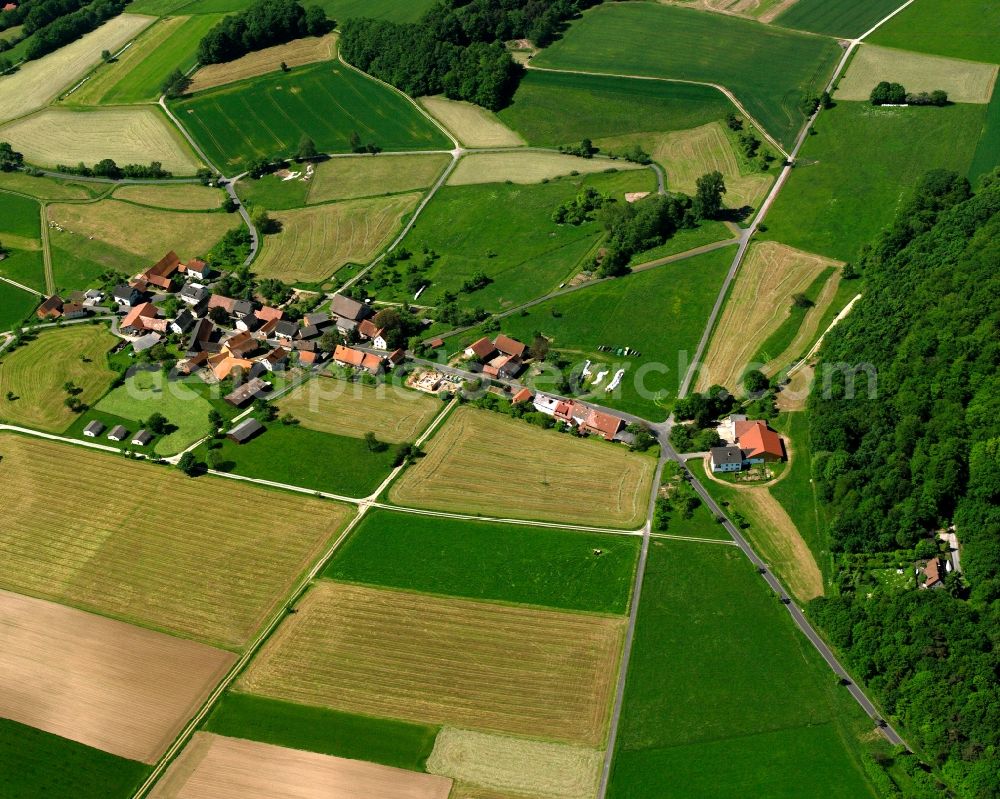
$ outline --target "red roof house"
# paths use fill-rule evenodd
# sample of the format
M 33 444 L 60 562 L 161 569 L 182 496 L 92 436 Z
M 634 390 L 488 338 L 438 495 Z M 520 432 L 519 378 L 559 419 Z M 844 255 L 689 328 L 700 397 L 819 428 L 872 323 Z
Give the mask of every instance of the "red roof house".
M 527 350 L 527 346 L 524 344 L 503 334 L 499 334 L 493 342 L 494 347 L 502 353 L 506 355 L 518 358 L 523 358 Z
M 754 421 L 738 421 L 735 425 L 735 434 L 737 442 L 744 454 L 744 458 L 748 461 L 779 461 L 784 458 L 785 453 L 781 438 L 776 432 L 770 429 L 764 421 L 756 420 Z

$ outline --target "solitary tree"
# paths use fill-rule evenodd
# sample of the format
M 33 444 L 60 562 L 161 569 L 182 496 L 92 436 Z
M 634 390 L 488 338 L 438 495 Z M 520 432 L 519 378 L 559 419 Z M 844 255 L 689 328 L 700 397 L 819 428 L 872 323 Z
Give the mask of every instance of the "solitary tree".
M 303 136 L 300 140 L 296 156 L 299 160 L 306 160 L 314 158 L 317 156 L 317 149 L 313 140 L 307 136 Z
M 769 387 L 769 379 L 759 370 L 755 369 L 746 373 L 743 380 L 743 384 L 745 389 L 749 394 L 753 395 L 765 390 Z
M 197 473 L 199 465 L 196 458 L 192 452 L 185 452 L 179 459 L 177 466 L 183 473 L 189 476 L 193 476 Z
M 718 217 L 722 210 L 723 204 L 722 197 L 727 192 L 722 173 L 717 170 L 700 176 L 696 182 L 696 192 L 693 209 L 696 216 L 701 219 L 713 219 Z
M 381 448 L 381 444 L 373 432 L 370 431 L 365 433 L 364 438 L 367 447 L 370 452 L 376 452 Z
M 157 435 L 161 435 L 165 433 L 169 425 L 168 421 L 164 415 L 158 412 L 154 412 L 146 421 L 146 427 L 153 433 Z
M 101 51 L 101 58 L 103 62 L 107 63 L 112 60 L 112 53 L 106 49 Z

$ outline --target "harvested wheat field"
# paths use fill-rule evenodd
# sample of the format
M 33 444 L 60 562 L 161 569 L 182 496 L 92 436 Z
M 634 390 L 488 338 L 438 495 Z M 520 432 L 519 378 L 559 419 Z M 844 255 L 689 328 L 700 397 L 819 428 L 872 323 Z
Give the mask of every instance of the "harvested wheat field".
M 452 784 L 451 779 L 387 766 L 200 732 L 195 735 L 150 794 L 151 799 L 336 799 L 448 799 Z
M 0 128 L 0 137 L 23 153 L 27 161 L 43 166 L 53 167 L 59 164 L 95 163 L 108 157 L 120 165 L 159 161 L 165 169 L 179 176 L 193 175 L 202 163 L 157 107 L 116 107 L 89 110 L 58 108 L 50 108 Z
M 328 60 L 336 56 L 336 34 L 329 34 L 322 37 L 307 37 L 253 52 L 232 61 L 204 66 L 195 72 L 188 94 L 280 70 L 282 62 L 291 68 L 320 61 Z
M 598 746 L 604 744 L 624 629 L 625 619 L 495 604 L 320 581 L 274 634 L 239 681 L 237 689 L 274 698 L 383 717 Z
M 669 190 L 695 195 L 697 179 L 706 173 L 716 170 L 723 174 L 727 191 L 724 197 L 725 206 L 732 208 L 750 207 L 757 208 L 766 196 L 774 179 L 772 175 L 758 172 L 742 175 L 737 156 L 720 122 L 714 122 L 696 128 L 668 133 L 633 134 L 599 142 L 603 147 L 614 150 L 635 142 L 648 149 L 654 161 L 662 165 L 667 175 Z
M 431 186 L 451 160 L 449 155 L 416 153 L 401 155 L 366 155 L 332 158 L 317 165 L 308 196 L 308 202 L 313 204 L 329 201 L 413 191 Z
M 350 511 L 346 506 L 267 490 L 222 478 L 188 478 L 175 469 L 139 463 L 70 445 L 1 433 L 0 438 L 0 480 L 5 492 L 4 536 L 0 539 L 0 587 L 68 604 L 191 637 L 210 644 L 237 649 L 247 642 L 348 518 Z
M 402 505 L 465 513 L 628 528 L 640 526 L 645 518 L 655 460 L 603 441 L 578 439 L 488 411 L 461 406 L 425 445 L 426 456 L 405 471 L 390 489 L 390 500 Z
M 113 198 L 156 208 L 174 210 L 214 210 L 220 208 L 225 196 L 223 190 L 194 184 L 164 185 L 147 185 L 128 185 L 122 186 L 114 191 Z
M 989 103 L 1000 67 L 994 64 L 987 64 L 929 55 L 866 44 L 862 45 L 852 60 L 845 75 L 839 82 L 835 99 L 863 101 L 869 100 L 873 88 L 881 81 L 900 82 L 910 93 L 927 92 L 942 89 L 948 93 L 949 101 L 964 103 Z
M 596 796 L 603 760 L 603 751 L 555 743 L 523 739 L 445 727 L 437 734 L 433 751 L 427 763 L 428 772 L 453 778 L 458 783 L 506 793 L 523 794 L 540 799 L 579 799 Z
M 503 182 L 508 181 L 519 184 L 531 184 L 575 173 L 586 174 L 601 172 L 611 169 L 619 171 L 641 169 L 640 165 L 623 162 L 612 162 L 602 159 L 586 159 L 558 153 L 529 151 L 476 153 L 463 157 L 448 178 L 447 185 L 464 185 Z
M 36 339 L 10 353 L 5 352 L 0 363 L 0 419 L 16 424 L 55 433 L 64 431 L 77 416 L 66 407 L 64 383 L 71 382 L 82 391 L 77 395 L 81 402 L 92 404 L 106 392 L 117 374 L 108 367 L 106 355 L 120 341 L 103 325 L 75 325 L 41 332 Z
M 760 242 L 752 245 L 737 275 L 707 351 L 697 382 L 697 390 L 703 391 L 713 384 L 720 384 L 732 390 L 739 390 L 744 372 L 759 348 L 790 314 L 793 295 L 804 291 L 822 271 L 838 263 L 825 257 L 800 251 L 775 242 Z
M 793 339 L 785 349 L 771 358 L 760 370 L 769 377 L 789 366 L 804 354 L 818 336 L 820 322 L 837 295 L 841 279 L 841 271 L 837 269 L 825 282 L 816 298 L 813 306 L 807 309 L 800 325 Z
M 441 402 L 430 395 L 385 384 L 371 386 L 356 382 L 321 377 L 307 382 L 279 401 L 278 406 L 281 413 L 290 413 L 306 428 L 339 435 L 360 438 L 367 432 L 373 432 L 380 441 L 391 443 L 413 442 L 431 422 L 442 407 Z
M 289 283 L 307 283 L 325 280 L 347 263 L 366 263 L 387 245 L 407 214 L 411 212 L 420 200 L 420 194 L 403 194 L 389 197 L 347 201 L 272 213 L 282 226 L 281 232 L 266 237 L 262 253 L 255 263 L 254 271 L 261 277 L 274 277 Z
M 171 250 L 177 250 L 184 257 L 202 256 L 218 242 L 228 230 L 241 224 L 239 218 L 225 213 L 213 212 L 196 213 L 153 209 L 111 199 L 94 203 L 80 204 L 50 204 L 47 208 L 48 218 L 70 234 L 87 238 L 94 238 L 146 259 L 153 263 Z
M 14 73 L 0 80 L 0 122 L 15 119 L 45 106 L 64 89 L 68 88 L 91 66 L 99 62 L 101 52 L 106 49 L 114 51 L 154 21 L 154 17 L 122 13 L 106 22 L 97 29 L 39 59 L 25 63 Z M 5 133 L 0 138 L 13 142 Z
M 0 683 L 9 688 L 0 693 L 0 716 L 127 758 L 147 763 L 156 762 L 236 659 L 232 654 L 196 642 L 163 634 L 42 600 L 0 590 Z
M 462 101 L 451 100 L 442 95 L 420 97 L 418 101 L 423 108 L 453 135 L 465 147 L 496 147 L 521 146 L 527 144 L 520 135 L 502 123 L 495 114 L 477 105 Z
M 661 0 L 661 2 L 688 7 L 698 8 L 702 10 L 739 16 L 758 20 L 765 23 L 769 23 L 786 10 L 797 2 L 797 0 Z

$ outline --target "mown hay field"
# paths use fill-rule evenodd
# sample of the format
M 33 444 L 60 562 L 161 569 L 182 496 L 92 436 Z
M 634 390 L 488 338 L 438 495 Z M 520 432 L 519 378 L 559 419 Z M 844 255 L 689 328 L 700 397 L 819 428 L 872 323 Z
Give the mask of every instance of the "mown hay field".
M 93 238 L 154 262 L 171 250 L 177 250 L 183 258 L 205 255 L 227 231 L 240 224 L 239 219 L 228 214 L 215 212 L 194 213 L 147 208 L 112 199 L 86 204 L 52 204 L 47 207 L 48 218 L 74 237 Z
M 373 142 L 386 151 L 430 149 L 449 149 L 448 139 L 407 100 L 392 90 L 341 64 L 329 62 L 262 76 L 205 91 L 170 104 L 182 124 L 195 138 L 213 164 L 225 170 L 261 157 L 272 159 L 293 156 L 303 136 L 311 137 L 320 153 L 351 152 L 350 136 L 356 131 L 364 143 Z
M 604 753 L 598 750 L 556 743 L 537 741 L 445 727 L 437 736 L 434 749 L 427 763 L 427 771 L 449 777 L 460 783 L 507 793 L 529 795 L 538 799 L 578 799 L 596 796 Z
M 22 172 L 0 172 L 0 189 L 10 190 L 23 193 L 43 200 L 80 199 L 89 199 L 106 190 L 106 186 L 74 180 L 73 178 L 62 179 L 38 176 L 30 176 Z
M 387 155 L 334 158 L 322 163 L 316 168 L 308 193 L 308 204 L 321 202 L 411 191 L 430 187 L 450 161 L 449 156 L 442 154 L 414 154 L 410 155 Z
M 524 145 L 525 141 L 520 135 L 503 124 L 495 114 L 477 105 L 462 101 L 451 100 L 442 95 L 420 97 L 419 102 L 424 109 L 455 136 L 460 143 L 467 147 L 503 147 Z
M 635 143 L 647 150 L 655 161 L 664 167 L 668 180 L 668 188 L 672 191 L 679 191 L 693 196 L 696 191 L 696 180 L 705 174 L 717 170 L 723 175 L 727 191 L 723 199 L 727 207 L 739 209 L 745 207 L 758 208 L 773 183 L 774 175 L 743 167 L 721 122 L 714 122 L 689 130 L 664 133 L 640 133 L 598 141 L 602 148 L 614 151 Z
M 89 110 L 72 110 L 65 108 L 50 108 L 0 128 L 0 138 L 7 141 L 24 154 L 26 160 L 42 166 L 53 167 L 62 164 L 74 166 L 81 162 L 92 164 L 106 158 L 112 159 L 120 165 L 159 161 L 165 169 L 179 176 L 192 175 L 202 164 L 177 131 L 173 129 L 161 109 L 149 107 L 115 107 Z
M 820 93 L 831 74 L 842 51 L 834 40 L 797 33 L 728 15 L 708 14 L 695 9 L 650 3 L 612 3 L 591 8 L 560 38 L 532 61 L 535 66 L 709 82 L 728 87 L 771 134 L 788 148 L 806 119 L 798 106 L 803 95 Z
M 5 352 L 0 365 L 0 418 L 12 423 L 52 432 L 62 432 L 76 417 L 63 403 L 66 396 L 63 384 L 70 381 L 82 390 L 77 395 L 81 402 L 91 404 L 105 392 L 116 374 L 107 366 L 106 353 L 119 341 L 102 325 L 75 325 L 39 333 L 37 339 L 9 353 Z
M 873 88 L 881 81 L 899 82 L 910 92 L 930 92 L 938 89 L 947 90 L 949 101 L 963 103 L 989 103 L 1000 67 L 994 64 L 985 64 L 911 52 L 867 44 L 863 44 L 852 60 L 845 75 L 840 79 L 836 94 L 837 99 L 867 101 Z
M 613 163 L 605 159 L 585 159 L 553 152 L 515 152 L 475 153 L 462 158 L 447 180 L 447 185 L 464 185 L 509 182 L 520 184 L 533 184 L 563 176 L 603 172 L 610 169 L 619 170 L 642 169 L 640 165 L 621 162 Z
M 624 619 L 493 604 L 320 581 L 270 639 L 238 682 L 239 690 L 290 701 L 423 723 L 443 724 L 504 734 L 530 736 L 597 747 L 605 742 L 625 623 Z
M 81 87 L 64 98 L 64 102 L 76 105 L 101 105 L 155 102 L 160 95 L 165 78 L 175 69 L 185 72 L 196 63 L 195 52 L 199 41 L 219 19 L 220 15 L 201 15 L 192 17 L 179 16 L 160 20 L 148 29 L 123 53 L 113 63 L 100 65 Z
M 344 523 L 350 513 L 344 506 L 265 490 L 229 480 L 206 478 L 194 480 L 173 469 L 136 463 L 71 445 L 4 434 L 0 438 L 0 475 L 9 502 L 0 549 L 0 587 L 57 601 L 236 650 L 245 644 L 288 592 L 300 574 Z
M 235 660 L 235 655 L 193 641 L 175 637 L 45 601 L 0 590 L 0 632 L 5 644 L 0 654 L 0 676 L 5 684 L 19 688 L 0 694 L 0 715 L 128 759 L 155 763 Z
M 280 69 L 283 63 L 290 68 L 330 59 L 336 56 L 336 37 L 333 33 L 322 37 L 308 37 L 256 51 L 229 62 L 205 65 L 200 68 L 194 73 L 188 93 L 192 94 L 211 88 L 273 72 Z
M 305 427 L 327 433 L 359 438 L 372 431 L 380 441 L 391 443 L 414 441 L 442 408 L 442 403 L 430 395 L 384 384 L 371 386 L 360 383 L 320 377 L 309 381 L 281 399 L 277 404 L 282 413 L 290 413 Z
M 0 79 L 0 122 L 11 120 L 41 108 L 47 104 L 62 90 L 69 87 L 89 67 L 99 61 L 101 52 L 106 49 L 114 51 L 152 22 L 155 18 L 133 14 L 121 14 L 106 22 L 97 29 L 39 59 L 25 63 L 13 74 Z
M 156 208 L 174 210 L 214 210 L 220 208 L 225 197 L 224 192 L 218 189 L 192 184 L 168 185 L 147 185 L 125 185 L 116 189 L 113 194 L 113 198 Z
M 776 24 L 786 27 L 846 38 L 851 38 L 859 36 L 901 5 L 900 0 L 839 0 L 835 3 L 825 0 L 798 0 L 794 4 L 786 9 L 775 20 Z
M 195 735 L 150 794 L 151 799 L 261 799 L 281 796 L 299 799 L 330 799 L 334 797 L 363 797 L 367 799 L 448 799 L 453 781 L 443 777 L 376 764 L 200 732 Z
M 390 489 L 390 499 L 402 505 L 465 513 L 628 528 L 639 526 L 645 517 L 655 459 L 629 452 L 623 447 L 596 440 L 581 440 L 485 410 L 461 407 L 437 431 L 425 448 L 426 456 L 405 471 Z
M 821 272 L 837 263 L 822 256 L 801 252 L 775 242 L 761 242 L 752 245 L 738 273 L 711 340 L 698 376 L 697 390 L 701 391 L 716 383 L 736 392 L 741 391 L 741 379 L 761 344 L 790 316 L 793 295 L 803 292 Z
M 841 310 L 843 304 L 837 300 L 846 302 L 847 298 L 840 296 L 850 290 L 841 283 L 841 272 L 839 269 L 828 275 L 823 273 L 815 280 L 820 284 L 817 289 L 816 282 L 805 295 L 813 302 L 812 306 L 792 315 L 769 339 L 765 339 L 759 353 L 766 362 L 760 370 L 770 377 L 782 369 L 789 366 L 806 353 L 818 336 L 822 334 L 821 323 L 826 323 L 829 314 Z M 794 332 L 784 329 L 787 324 L 794 325 Z M 781 350 L 780 345 L 785 341 L 789 342 Z M 836 303 L 838 307 L 831 308 Z
M 324 280 L 348 263 L 366 263 L 387 245 L 405 217 L 419 202 L 420 194 L 404 194 L 383 198 L 361 199 L 278 212 L 272 215 L 283 225 L 281 232 L 266 237 L 262 253 L 255 263 L 255 272 L 262 277 L 276 277 L 288 283 L 310 283 Z

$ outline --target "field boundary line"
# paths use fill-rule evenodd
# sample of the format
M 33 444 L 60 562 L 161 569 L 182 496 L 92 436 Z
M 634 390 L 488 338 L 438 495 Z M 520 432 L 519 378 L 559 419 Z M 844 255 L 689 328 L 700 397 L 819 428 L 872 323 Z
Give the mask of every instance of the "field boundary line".
M 56 286 L 54 272 L 54 268 L 52 262 L 46 202 L 39 202 L 40 208 L 40 234 L 42 246 L 44 277 L 47 292 L 51 296 L 55 294 Z
M 343 542 L 364 517 L 368 506 L 361 506 L 359 510 L 298 582 L 294 590 L 286 596 L 271 619 L 232 666 L 223 679 L 215 687 L 199 710 L 189 721 L 133 795 L 133 799 L 141 799 L 147 795 L 195 733 L 198 727 L 214 707 L 216 703 L 255 656 L 288 614 L 288 610 L 307 589 Z
M 0 276 L 0 280 L 14 287 L 32 294 L 36 296 L 44 298 L 46 295 L 39 291 L 6 277 Z M 46 283 L 48 286 L 48 281 L 46 278 Z
M 769 142 L 773 146 L 787 159 L 793 157 L 745 107 L 732 91 L 722 85 L 708 81 L 699 81 L 687 79 L 670 78 L 658 76 L 650 76 L 581 70 L 540 67 L 528 64 L 527 69 L 542 72 L 585 75 L 600 77 L 610 77 L 705 86 L 715 89 L 727 97 L 740 112 L 744 114 Z
M 717 544 L 729 546 L 737 546 L 736 542 L 732 540 L 716 539 L 703 538 L 699 537 L 672 535 L 663 533 L 651 533 L 649 537 L 657 539 L 692 542 L 701 543 Z

